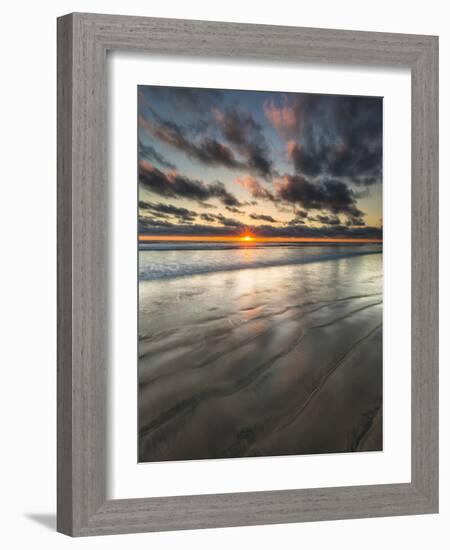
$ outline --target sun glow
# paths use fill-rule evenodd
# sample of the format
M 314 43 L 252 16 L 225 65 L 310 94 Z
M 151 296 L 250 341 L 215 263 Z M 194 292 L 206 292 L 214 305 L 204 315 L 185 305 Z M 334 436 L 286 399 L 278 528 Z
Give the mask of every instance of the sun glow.
M 139 241 L 143 243 L 155 241 L 180 242 L 255 242 L 278 243 L 369 243 L 382 243 L 382 239 L 372 238 L 319 237 L 268 237 L 252 236 L 248 235 L 249 240 L 246 239 L 247 235 L 240 236 L 194 235 L 153 235 L 139 234 Z

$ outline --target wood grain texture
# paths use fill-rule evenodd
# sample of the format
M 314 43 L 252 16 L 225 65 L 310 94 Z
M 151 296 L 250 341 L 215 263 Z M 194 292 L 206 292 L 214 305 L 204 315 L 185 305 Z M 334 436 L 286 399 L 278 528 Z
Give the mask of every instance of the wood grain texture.
M 71 14 L 58 19 L 58 506 L 58 531 L 75 536 L 338 519 L 438 512 L 438 359 L 437 355 L 438 315 L 438 42 L 437 37 L 363 32 L 86 14 Z M 402 484 L 121 500 L 106 500 L 106 428 L 108 308 L 108 184 L 106 170 L 106 51 L 126 49 L 156 54 L 241 58 L 290 62 L 315 62 L 411 67 L 412 78 L 412 482 Z
M 438 507 L 438 309 L 439 305 L 438 290 L 438 126 L 438 43 L 436 38 L 422 53 L 412 67 L 412 213 L 412 325 L 411 329 L 412 353 L 412 479 L 416 488 L 424 494 Z
M 60 168 L 58 185 L 61 189 L 58 214 L 60 222 L 59 245 L 60 300 L 58 305 L 60 322 L 65 328 L 60 330 L 58 345 L 60 351 L 58 408 L 62 413 L 58 429 L 64 456 L 70 452 L 70 462 L 58 461 L 58 475 L 67 490 L 59 490 L 57 515 L 62 517 L 57 527 L 65 532 L 77 533 L 106 500 L 106 435 L 107 315 L 107 228 L 108 192 L 106 172 L 106 132 L 105 128 L 106 104 L 106 78 L 105 55 L 103 47 L 75 15 L 60 19 L 58 27 L 58 39 L 61 47 L 59 65 L 67 81 L 59 83 L 60 109 L 60 130 L 58 138 Z M 65 506 L 69 501 L 70 510 L 66 513 Z
M 57 225 L 58 238 L 57 243 L 57 279 L 58 283 L 57 300 L 58 319 L 57 330 L 57 360 L 58 364 L 57 377 L 57 390 L 58 394 L 57 415 L 58 444 L 57 449 L 57 529 L 64 532 L 70 532 L 72 521 L 72 503 L 73 499 L 72 468 L 72 386 L 71 382 L 72 370 L 72 294 L 71 290 L 72 270 L 72 233 L 71 229 L 72 209 L 71 177 L 72 161 L 72 66 L 70 53 L 72 49 L 72 24 L 71 17 L 58 20 L 58 54 L 57 63 L 58 105 L 57 138 L 58 142 L 57 171 L 58 182 L 57 189 L 58 216 Z

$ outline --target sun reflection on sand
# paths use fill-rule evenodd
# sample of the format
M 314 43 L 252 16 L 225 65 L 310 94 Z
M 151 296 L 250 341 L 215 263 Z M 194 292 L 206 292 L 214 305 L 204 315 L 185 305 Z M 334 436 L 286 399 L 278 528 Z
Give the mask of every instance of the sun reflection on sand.
M 367 427 L 369 414 L 374 427 L 369 438 L 363 440 L 365 450 L 380 450 L 382 427 L 380 404 L 382 400 L 382 254 L 354 255 L 353 250 L 344 251 L 307 248 L 259 249 L 251 244 L 238 247 L 222 250 L 176 250 L 161 253 L 168 257 L 176 256 L 176 265 L 185 260 L 197 265 L 201 258 L 215 266 L 210 256 L 221 262 L 222 270 L 140 282 L 139 295 L 139 413 L 140 431 L 139 452 L 141 461 L 172 460 L 246 456 L 271 456 L 359 450 L 360 435 Z M 316 260 L 332 253 L 334 258 L 297 264 L 260 266 L 261 255 L 273 254 Z M 161 251 L 142 253 L 149 266 L 155 266 Z M 240 269 L 225 269 L 238 264 Z

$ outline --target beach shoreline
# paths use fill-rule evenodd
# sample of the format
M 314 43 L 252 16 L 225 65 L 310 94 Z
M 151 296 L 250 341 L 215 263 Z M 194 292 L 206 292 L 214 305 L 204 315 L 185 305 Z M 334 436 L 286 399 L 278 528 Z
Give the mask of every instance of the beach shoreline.
M 247 269 L 216 270 L 156 280 L 139 280 L 139 462 L 368 451 L 382 451 L 382 254 L 369 253 L 317 258 L 301 263 L 297 258 L 283 265 L 258 265 L 258 258 L 252 258 Z M 186 262 L 194 262 L 193 251 L 184 251 Z

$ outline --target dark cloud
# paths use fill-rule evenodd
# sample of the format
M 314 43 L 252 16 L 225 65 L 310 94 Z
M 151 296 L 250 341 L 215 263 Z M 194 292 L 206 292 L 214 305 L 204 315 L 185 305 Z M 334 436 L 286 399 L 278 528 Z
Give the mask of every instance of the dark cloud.
M 229 206 L 225 206 L 226 210 L 227 210 L 233 213 L 241 214 L 245 214 L 245 211 L 239 209 L 235 207 Z
M 163 118 L 147 104 L 148 117 L 140 116 L 139 124 L 159 140 L 181 151 L 191 158 L 195 159 L 205 164 L 219 164 L 234 169 L 246 169 L 268 179 L 273 173 L 272 162 L 269 157 L 267 144 L 261 127 L 250 114 L 239 109 L 230 109 L 224 112 L 214 107 L 215 118 L 184 125 L 178 124 Z M 206 134 L 209 128 L 218 125 L 229 146 Z
M 304 146 L 300 145 L 295 140 L 290 140 L 287 144 L 288 158 L 293 162 L 295 169 L 299 172 L 309 176 L 317 176 L 323 169 L 323 162 L 320 156 L 309 150 Z
M 273 217 L 269 215 L 259 214 L 250 214 L 250 218 L 254 220 L 258 220 L 265 221 L 271 223 L 278 223 L 278 221 L 273 218 Z
M 230 168 L 236 168 L 240 166 L 240 164 L 236 159 L 232 150 L 225 145 L 213 139 L 207 137 L 202 140 L 198 146 L 194 146 L 195 148 L 193 154 L 202 162 L 206 164 L 221 164 Z
M 189 157 L 208 165 L 222 165 L 231 169 L 244 169 L 254 172 L 267 179 L 273 172 L 272 163 L 269 157 L 267 144 L 260 125 L 253 118 L 249 113 L 240 109 L 231 109 L 223 113 L 214 107 L 215 117 L 193 123 L 182 125 L 165 119 L 153 109 L 149 103 L 145 101 L 145 109 L 148 116 L 140 115 L 139 120 L 139 126 L 161 141 L 184 153 Z M 208 129 L 218 125 L 224 137 L 232 147 L 207 134 Z
M 210 193 L 210 197 L 219 199 L 225 206 L 232 207 L 237 207 L 245 205 L 239 201 L 235 196 L 226 189 L 225 185 L 221 182 L 217 181 L 217 182 L 210 183 L 207 187 Z
M 152 223 L 151 225 L 147 226 L 140 224 L 140 234 L 144 235 L 161 236 L 176 236 L 181 235 L 189 237 L 190 236 L 220 236 L 225 237 L 242 235 L 242 227 L 217 226 L 213 225 L 195 224 L 191 225 L 175 224 L 162 224 Z
M 260 226 L 256 228 L 249 228 L 257 235 L 263 237 L 288 237 L 311 238 L 331 238 L 378 239 L 382 240 L 382 229 L 374 227 L 348 227 L 343 225 L 337 226 L 310 227 L 297 222 L 296 224 L 290 223 L 285 226 Z
M 241 163 L 236 159 L 233 152 L 228 146 L 209 137 L 205 137 L 196 141 L 190 137 L 185 128 L 173 122 L 162 119 L 154 112 L 154 120 L 150 121 L 141 117 L 139 123 L 141 127 L 147 129 L 155 137 L 161 141 L 183 152 L 188 156 L 208 165 L 223 165 L 229 168 L 237 168 L 241 167 Z
M 288 203 L 292 203 L 307 210 L 325 210 L 335 214 L 345 214 L 352 218 L 359 219 L 363 216 L 363 212 L 357 207 L 354 193 L 344 182 L 337 180 L 326 180 L 320 183 L 312 183 L 304 177 L 300 175 L 286 175 L 276 182 L 277 197 L 281 200 Z
M 139 165 L 139 180 L 141 185 L 147 189 L 158 195 L 166 197 L 182 197 L 203 204 L 207 201 L 212 199 L 216 199 L 226 206 L 237 207 L 242 206 L 238 199 L 226 189 L 223 183 L 217 182 L 206 184 L 198 180 L 194 180 L 179 174 L 178 172 L 172 171 L 165 173 L 161 171 L 151 164 L 145 161 L 141 161 Z
M 226 227 L 238 228 L 242 229 L 246 226 L 237 220 L 223 216 L 222 214 L 215 214 L 203 213 L 205 214 L 200 214 L 200 218 L 205 221 L 213 223 L 219 223 Z
M 223 216 L 222 214 L 217 214 L 201 213 L 197 217 L 208 224 L 187 224 L 182 222 L 172 223 L 165 220 L 140 218 L 140 225 L 139 229 L 141 234 L 162 235 L 182 235 L 191 236 L 214 235 L 221 236 L 240 235 L 248 227 L 237 220 Z
M 197 215 L 196 211 L 189 210 L 185 208 L 163 203 L 154 203 L 142 201 L 139 201 L 139 211 L 149 212 L 153 215 L 160 217 L 174 216 L 181 220 L 188 221 L 193 221 Z
M 295 215 L 296 213 L 296 217 L 301 218 L 308 218 L 308 212 L 304 210 L 296 210 Z
M 200 218 L 205 221 L 213 223 L 216 222 L 216 215 L 207 213 L 202 213 L 201 215 L 200 213 Z
M 355 196 L 357 199 L 364 198 L 371 196 L 371 191 L 369 187 L 361 187 L 356 190 L 355 191 Z
M 364 220 L 360 217 L 349 217 L 346 223 L 347 226 L 365 226 L 365 224 Z
M 220 104 L 223 99 L 223 94 L 220 90 L 212 89 L 193 88 L 181 87 L 151 86 L 139 86 L 139 92 L 140 96 L 145 101 L 154 97 L 159 99 L 178 109 L 188 111 L 197 114 L 202 114 L 207 110 Z
M 215 108 L 215 117 L 221 129 L 224 136 L 236 149 L 245 159 L 245 164 L 249 170 L 258 174 L 267 180 L 273 173 L 273 166 L 269 155 L 267 143 L 263 133 L 261 125 L 255 121 L 251 114 L 244 110 L 239 108 L 231 108 L 225 111 L 221 111 Z
M 223 224 L 219 225 L 199 224 L 171 224 L 163 220 L 159 221 L 152 220 L 146 224 L 141 223 L 140 228 L 141 234 L 150 234 L 154 236 L 174 236 L 178 235 L 189 236 L 221 236 L 225 237 L 242 235 L 243 232 L 248 230 L 253 234 L 260 237 L 283 237 L 316 238 L 369 239 L 378 240 L 382 240 L 382 229 L 374 227 L 358 227 L 336 226 L 312 227 L 299 223 L 289 223 L 284 226 L 263 225 L 255 226 L 244 226 L 238 222 L 234 225 Z
M 382 173 L 382 99 L 369 97 L 333 96 L 306 94 L 285 96 L 284 104 L 279 106 L 272 102 L 266 103 L 264 107 L 266 116 L 287 142 L 288 156 L 298 173 L 314 177 L 319 175 L 348 180 L 353 183 L 368 186 L 380 181 Z
M 139 218 L 139 233 L 151 233 L 154 228 L 159 230 L 159 231 L 163 228 L 167 229 L 171 229 L 177 226 L 171 222 L 165 221 L 166 220 L 154 219 L 149 217 L 147 218 Z
M 299 218 L 294 218 L 289 221 L 285 223 L 290 226 L 305 225 L 305 221 Z
M 156 151 L 154 147 L 150 145 L 146 145 L 139 141 L 139 158 L 147 160 L 151 162 L 156 162 L 165 168 L 171 169 L 175 169 L 175 165 L 170 162 L 162 155 Z
M 330 225 L 337 226 L 341 225 L 341 221 L 339 217 L 337 216 L 332 216 L 320 214 L 313 218 L 309 218 L 313 221 L 317 221 L 324 225 Z
M 303 210 L 294 210 L 294 218 L 287 222 L 286 221 L 287 225 L 297 225 L 297 224 L 301 225 L 305 225 L 305 221 L 308 217 L 309 216 L 308 212 L 307 212 Z M 289 208 L 285 210 L 289 211 Z

